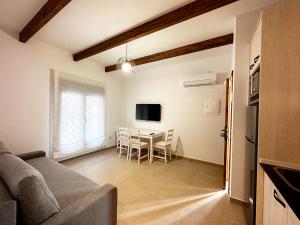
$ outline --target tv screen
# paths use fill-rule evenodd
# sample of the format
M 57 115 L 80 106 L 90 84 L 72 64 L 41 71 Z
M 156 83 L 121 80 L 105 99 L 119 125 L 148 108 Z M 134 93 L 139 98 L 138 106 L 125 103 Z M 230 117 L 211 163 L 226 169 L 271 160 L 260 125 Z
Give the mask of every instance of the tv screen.
M 160 121 L 161 119 L 161 105 L 159 104 L 136 104 L 136 119 L 138 120 L 155 121 Z

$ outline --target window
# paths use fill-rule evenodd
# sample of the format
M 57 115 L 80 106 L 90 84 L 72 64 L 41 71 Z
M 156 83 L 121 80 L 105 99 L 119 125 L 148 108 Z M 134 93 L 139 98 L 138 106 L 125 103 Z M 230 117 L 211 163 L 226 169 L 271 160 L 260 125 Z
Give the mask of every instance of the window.
M 62 78 L 58 78 L 57 99 L 57 103 L 55 109 L 56 115 L 54 121 L 54 132 L 53 147 L 54 155 L 62 156 L 75 154 L 81 152 L 97 149 L 104 145 L 105 139 L 105 97 L 103 87 L 86 84 Z

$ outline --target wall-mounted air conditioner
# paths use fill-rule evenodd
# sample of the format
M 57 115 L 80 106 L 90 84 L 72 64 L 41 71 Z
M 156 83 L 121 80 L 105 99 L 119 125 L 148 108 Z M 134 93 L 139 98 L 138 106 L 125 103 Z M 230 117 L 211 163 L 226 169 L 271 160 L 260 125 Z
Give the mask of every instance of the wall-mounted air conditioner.
M 205 73 L 207 74 L 190 75 L 182 77 L 182 85 L 185 87 L 198 86 L 202 86 L 215 85 L 217 81 L 217 74 L 215 73 Z

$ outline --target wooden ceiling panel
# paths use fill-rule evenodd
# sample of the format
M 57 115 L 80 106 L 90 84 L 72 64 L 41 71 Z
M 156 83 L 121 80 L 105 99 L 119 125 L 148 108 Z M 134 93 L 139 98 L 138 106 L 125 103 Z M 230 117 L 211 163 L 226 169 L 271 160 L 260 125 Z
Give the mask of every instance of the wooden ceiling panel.
M 158 17 L 133 28 L 128 30 L 88 48 L 77 53 L 73 55 L 74 61 L 78 61 L 83 59 L 97 54 L 142 37 L 171 26 L 203 14 L 224 6 L 233 3 L 239 0 L 197 0 Z
M 19 34 L 19 41 L 24 43 L 26 42 L 37 32 L 46 24 L 57 14 L 72 0 L 48 0 L 39 11 L 30 21 L 23 29 Z
M 197 52 L 217 47 L 219 47 L 233 43 L 234 36 L 233 34 L 229 34 L 227 35 L 226 35 L 211 39 L 196 43 L 177 48 L 170 50 L 154 54 L 136 59 L 133 60 L 136 66 L 153 62 L 170 58 L 180 56 Z M 117 66 L 115 65 L 105 66 L 105 72 L 110 72 L 115 71 L 117 70 Z

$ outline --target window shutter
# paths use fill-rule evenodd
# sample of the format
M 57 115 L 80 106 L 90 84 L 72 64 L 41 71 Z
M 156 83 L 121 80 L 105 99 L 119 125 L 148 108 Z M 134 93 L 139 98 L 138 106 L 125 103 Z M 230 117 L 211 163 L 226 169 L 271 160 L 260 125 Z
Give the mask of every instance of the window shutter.
M 67 153 L 67 155 L 99 148 L 104 145 L 105 139 L 105 92 L 103 87 L 88 84 L 63 78 L 58 78 L 57 86 L 58 84 L 57 93 L 58 100 L 54 110 L 55 114 L 54 121 L 53 146 L 53 151 L 58 152 L 63 155 Z

